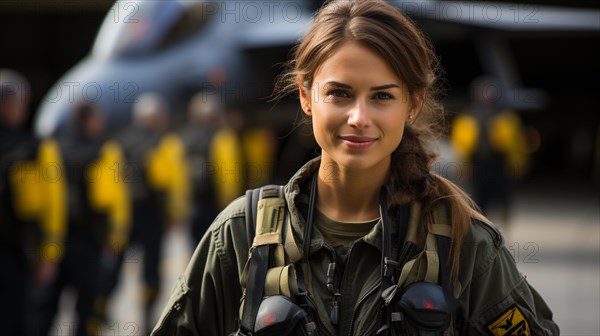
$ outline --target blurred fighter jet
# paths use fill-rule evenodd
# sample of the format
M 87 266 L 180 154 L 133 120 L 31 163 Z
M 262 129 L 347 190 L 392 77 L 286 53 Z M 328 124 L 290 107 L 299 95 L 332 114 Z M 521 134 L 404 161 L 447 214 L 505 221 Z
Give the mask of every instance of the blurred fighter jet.
M 197 1 L 185 0 L 163 1 L 117 1 L 107 15 L 100 29 L 90 54 L 58 80 L 47 94 L 40 107 L 35 124 L 35 131 L 41 135 L 54 134 L 64 129 L 68 111 L 80 100 L 98 104 L 106 111 L 110 129 L 120 128 L 130 121 L 132 105 L 139 94 L 150 91 L 162 93 L 181 115 L 190 96 L 200 90 L 219 94 L 230 103 L 247 106 L 257 101 L 255 97 L 265 97 L 273 83 L 274 63 L 286 61 L 288 49 L 301 38 L 309 26 L 313 9 L 311 1 L 248 2 L 244 1 Z
M 174 111 L 183 116 L 184 105 L 192 94 L 200 90 L 220 95 L 228 103 L 250 109 L 264 107 L 264 97 L 269 95 L 277 69 L 273 65 L 287 60 L 289 49 L 307 32 L 314 9 L 318 8 L 320 1 L 290 0 L 249 2 L 243 1 L 210 1 L 178 0 L 168 1 L 117 1 L 107 15 L 101 27 L 91 53 L 58 81 L 47 94 L 40 107 L 35 124 L 36 132 L 41 135 L 54 134 L 64 129 L 68 112 L 80 99 L 99 104 L 107 113 L 108 127 L 114 129 L 122 127 L 129 122 L 133 103 L 138 95 L 147 91 L 161 92 L 175 105 Z M 513 34 L 545 34 L 561 31 L 573 32 L 582 31 L 596 33 L 600 30 L 600 11 L 494 2 L 409 1 L 389 0 L 422 24 L 434 41 L 450 41 L 458 36 L 474 39 L 476 57 L 482 72 L 500 78 L 506 91 L 518 93 L 507 104 L 515 108 L 537 108 L 544 103 L 545 93 L 539 90 L 521 87 L 518 70 L 503 37 Z

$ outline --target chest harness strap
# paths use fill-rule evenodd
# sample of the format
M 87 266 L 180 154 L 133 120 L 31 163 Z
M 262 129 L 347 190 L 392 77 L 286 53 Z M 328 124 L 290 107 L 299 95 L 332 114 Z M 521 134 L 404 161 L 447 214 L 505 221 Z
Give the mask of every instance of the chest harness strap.
M 296 270 L 295 265 L 286 259 L 284 247 L 287 240 L 294 239 L 288 219 L 282 186 L 266 186 L 261 188 L 247 191 L 246 225 L 250 256 L 242 274 L 241 282 L 244 292 L 240 309 L 240 329 L 237 335 L 315 335 L 316 324 L 310 321 L 305 309 L 312 306 L 307 299 L 301 267 Z M 390 311 L 389 322 L 378 331 L 376 335 L 386 335 L 386 330 L 392 326 L 398 330 L 398 324 L 410 319 L 418 321 L 417 329 L 442 330 L 448 326 L 449 316 L 457 305 L 450 289 L 448 254 L 450 246 L 450 226 L 445 205 L 434 208 L 434 223 L 429 226 L 424 250 L 413 259 L 404 263 L 414 252 L 414 243 L 406 241 L 399 252 L 400 258 L 396 261 L 392 256 L 391 229 L 387 213 L 387 189 L 383 187 L 380 194 L 380 212 L 382 224 L 382 250 L 381 275 L 384 306 Z M 310 197 L 302 247 L 303 262 L 308 265 L 316 192 L 317 173 L 312 178 Z M 428 283 L 439 288 L 429 299 L 445 302 L 436 306 L 440 310 L 438 316 L 415 305 L 430 288 L 422 284 Z M 408 223 L 408 207 L 403 207 L 399 214 L 401 240 L 405 239 Z M 411 222 L 417 217 L 411 208 L 410 214 Z M 267 302 L 272 309 L 263 309 Z M 410 330 L 404 327 L 400 328 L 405 332 Z M 273 306 L 277 314 L 273 315 Z
M 448 223 L 449 219 L 446 204 L 442 204 L 435 207 L 433 211 L 434 223 L 429 225 L 424 248 L 416 257 L 403 265 L 397 285 L 393 285 L 383 290 L 382 295 L 384 307 L 389 313 L 389 322 L 380 328 L 376 335 L 389 335 L 390 329 L 394 329 L 396 334 L 419 335 L 440 335 L 451 326 L 452 321 L 451 316 L 458 306 L 458 301 L 454 298 L 450 276 L 449 252 L 450 248 L 451 227 Z
M 263 330 L 256 335 L 273 335 L 281 333 L 287 335 L 286 329 L 295 327 L 297 323 L 307 324 L 305 311 L 288 300 L 300 296 L 299 283 L 294 264 L 286 264 L 284 248 L 286 237 L 293 239 L 287 216 L 285 199 L 283 193 L 283 186 L 274 186 L 270 185 L 257 189 L 246 191 L 247 200 L 246 225 L 250 257 L 242 274 L 242 285 L 245 290 L 240 314 L 241 318 L 239 335 L 254 335 L 256 331 Z M 260 308 L 270 306 L 269 311 Z M 272 315 L 273 310 L 279 314 Z M 311 329 L 310 325 L 304 329 Z

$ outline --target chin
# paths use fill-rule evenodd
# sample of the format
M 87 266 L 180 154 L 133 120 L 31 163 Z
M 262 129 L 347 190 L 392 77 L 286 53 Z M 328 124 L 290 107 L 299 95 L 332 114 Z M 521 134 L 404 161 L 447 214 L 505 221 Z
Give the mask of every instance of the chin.
M 340 166 L 350 171 L 357 171 L 370 170 L 382 163 L 382 160 L 378 160 L 372 157 L 367 156 L 363 155 L 344 155 L 344 157 L 334 161 Z

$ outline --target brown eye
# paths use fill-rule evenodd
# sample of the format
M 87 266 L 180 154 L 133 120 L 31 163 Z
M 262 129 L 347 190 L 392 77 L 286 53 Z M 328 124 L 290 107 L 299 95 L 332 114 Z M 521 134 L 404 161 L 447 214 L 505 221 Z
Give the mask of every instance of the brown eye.
M 382 100 L 387 100 L 394 99 L 394 96 L 386 92 L 377 92 L 373 97 L 373 99 Z
M 347 98 L 351 96 L 346 92 L 342 90 L 337 89 L 334 89 L 327 91 L 326 95 L 335 98 Z

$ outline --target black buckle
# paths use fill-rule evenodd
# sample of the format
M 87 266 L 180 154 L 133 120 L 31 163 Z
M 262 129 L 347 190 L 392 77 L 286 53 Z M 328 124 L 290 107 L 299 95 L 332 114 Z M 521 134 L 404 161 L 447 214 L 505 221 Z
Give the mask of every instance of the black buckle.
M 392 277 L 394 271 L 399 270 L 400 268 L 400 263 L 396 261 L 391 258 L 385 257 L 384 259 L 383 272 L 383 276 L 388 278 Z

